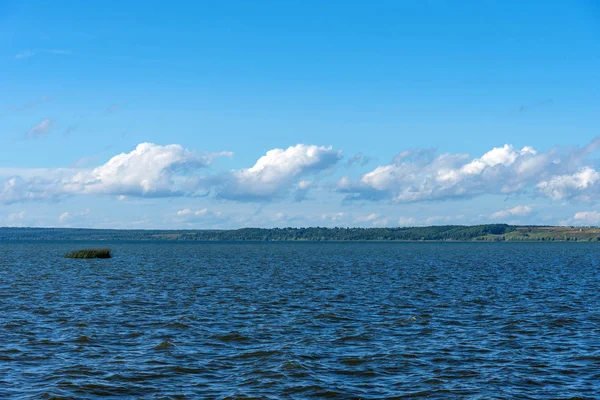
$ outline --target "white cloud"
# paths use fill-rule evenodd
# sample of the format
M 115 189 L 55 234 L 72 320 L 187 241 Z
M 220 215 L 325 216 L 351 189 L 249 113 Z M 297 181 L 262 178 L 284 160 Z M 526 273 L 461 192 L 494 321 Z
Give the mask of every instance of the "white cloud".
M 30 178 L 26 180 L 19 176 L 13 176 L 0 183 L 0 203 L 7 204 L 31 200 L 51 200 L 57 197 L 57 195 L 52 187 L 44 179 L 37 177 Z
M 63 223 L 67 221 L 69 219 L 70 215 L 68 212 L 65 212 L 61 214 L 58 219 L 59 223 Z
M 389 225 L 389 219 L 381 216 L 377 213 L 372 213 L 365 216 L 359 216 L 355 218 L 355 223 L 363 225 L 377 226 L 381 227 Z
M 312 182 L 311 181 L 303 180 L 297 184 L 298 189 L 305 190 L 311 187 L 312 186 Z
M 336 212 L 338 213 L 328 214 L 322 214 L 321 216 L 321 220 L 324 221 L 337 222 L 344 218 L 346 214 L 343 212 Z
M 223 218 L 224 214 L 219 211 L 215 212 L 205 208 L 197 210 L 196 211 L 188 208 L 177 211 L 176 216 L 176 221 L 179 222 L 189 222 L 187 223 L 205 221 L 218 218 Z
M 13 223 L 18 221 L 22 221 L 25 217 L 26 212 L 24 210 L 17 213 L 13 213 L 9 214 L 7 218 L 8 222 Z
M 303 201 L 308 199 L 308 194 L 311 188 L 315 186 L 313 182 L 306 180 L 302 180 L 296 184 L 296 189 L 294 193 L 294 200 L 297 201 Z
M 573 220 L 576 224 L 596 225 L 600 225 L 600 212 L 594 211 L 586 211 L 584 212 L 579 212 L 574 215 Z
M 300 178 L 310 174 L 316 174 L 334 165 L 341 157 L 341 152 L 328 147 L 301 144 L 284 150 L 276 149 L 269 151 L 250 168 L 231 171 L 225 175 L 209 176 L 199 175 L 199 171 L 213 162 L 216 157 L 231 156 L 231 152 L 210 153 L 199 155 L 177 144 L 163 146 L 150 143 L 141 143 L 133 151 L 112 157 L 108 162 L 92 169 L 38 170 L 40 176 L 32 176 L 26 173 L 9 177 L 0 188 L 0 202 L 8 203 L 26 200 L 49 199 L 67 195 L 97 194 L 123 196 L 165 197 L 170 196 L 206 196 L 213 189 L 218 197 L 239 200 L 271 199 L 294 187 L 298 195 L 304 195 L 314 185 L 313 181 Z
M 34 200 L 61 200 L 65 197 L 85 195 L 106 195 L 113 199 L 133 201 L 140 197 L 205 197 L 243 201 L 268 201 L 273 199 L 306 200 L 313 197 L 324 205 L 344 196 L 339 194 L 326 197 L 322 192 L 331 186 L 325 181 L 341 159 L 341 152 L 330 147 L 302 144 L 283 149 L 269 150 L 250 167 L 218 173 L 207 168 L 218 156 L 231 156 L 230 152 L 202 153 L 189 150 L 178 144 L 164 145 L 141 143 L 133 150 L 119 154 L 95 168 L 37 169 L 0 168 L 0 203 L 6 204 Z M 517 149 L 510 145 L 497 147 L 475 158 L 462 154 L 436 154 L 430 150 L 411 150 L 399 154 L 391 164 L 377 166 L 356 179 L 343 176 L 334 190 L 345 194 L 347 199 L 386 200 L 398 203 L 475 197 L 481 195 L 543 196 L 558 201 L 580 200 L 593 201 L 600 196 L 600 166 L 595 157 L 600 145 L 599 139 L 582 148 L 572 147 L 541 152 L 528 147 Z M 392 224 L 408 225 L 446 223 L 451 221 L 450 217 L 436 217 L 438 211 L 402 220 L 399 215 L 411 215 L 410 207 L 394 211 L 378 209 L 368 210 L 387 215 Z M 387 224 L 387 218 L 356 215 L 345 209 L 344 222 L 377 225 Z M 309 221 L 338 223 L 337 208 L 320 208 Z M 525 214 L 527 205 L 516 208 L 498 211 L 485 217 L 499 219 Z
M 459 215 L 455 216 L 430 216 L 428 217 L 423 221 L 424 225 L 440 225 L 438 224 L 443 223 L 447 224 L 453 221 L 455 221 L 460 220 L 464 218 L 464 215 Z
M 573 198 L 588 199 L 598 191 L 599 173 L 588 164 L 598 162 L 587 157 L 598 150 L 600 139 L 596 140 L 581 149 L 574 148 L 556 149 L 546 152 L 539 152 L 528 146 L 518 149 L 508 144 L 488 151 L 480 157 L 471 159 L 466 154 L 443 154 L 436 156 L 431 150 L 419 150 L 405 151 L 395 158 L 393 163 L 379 166 L 364 175 L 356 182 L 345 176 L 337 183 L 337 191 L 347 194 L 347 200 L 364 199 L 368 200 L 389 199 L 401 203 L 447 199 L 452 198 L 467 198 L 487 194 L 507 195 L 526 192 L 532 195 L 539 194 L 555 199 Z
M 281 212 L 278 212 L 274 214 L 272 218 L 273 221 L 280 221 L 284 219 L 289 218 L 285 213 Z
M 285 149 L 275 149 L 267 151 L 266 155 L 257 160 L 254 166 L 244 169 L 232 171 L 221 180 L 221 186 L 217 191 L 218 196 L 226 199 L 246 201 L 251 200 L 269 200 L 279 195 L 284 191 L 290 188 L 295 183 L 300 184 L 305 181 L 295 182 L 298 177 L 328 169 L 339 161 L 341 157 L 341 151 L 336 151 L 330 147 L 311 145 L 299 144 Z M 307 183 L 305 188 L 298 186 L 299 189 L 308 189 Z
M 416 223 L 416 221 L 414 217 L 400 217 L 398 221 L 398 225 L 403 226 L 414 226 Z
M 44 119 L 39 123 L 31 127 L 26 134 L 26 138 L 38 138 L 41 136 L 47 135 L 50 131 L 52 129 L 53 121 L 49 119 Z
M 29 179 L 37 177 L 46 177 L 46 178 L 62 176 L 66 174 L 72 174 L 74 170 L 69 168 L 0 168 L 0 178 L 9 178 L 17 176 L 25 179 Z
M 211 164 L 217 156 L 231 156 L 231 152 L 210 153 L 199 155 L 176 144 L 162 146 L 150 143 L 141 143 L 133 151 L 115 156 L 104 164 L 92 169 L 36 170 L 40 175 L 22 174 L 11 176 L 0 184 L 0 202 L 7 204 L 22 201 L 52 199 L 67 195 L 100 194 L 127 196 L 165 197 L 170 196 L 195 196 L 207 194 L 202 186 L 197 171 Z
M 177 144 L 162 146 L 151 143 L 141 143 L 133 151 L 115 156 L 106 163 L 91 170 L 85 170 L 77 173 L 71 178 L 63 182 L 63 187 L 66 192 L 74 194 L 109 194 L 153 197 L 203 194 L 198 186 L 199 178 L 193 172 L 199 168 L 206 167 L 218 156 L 231 156 L 230 152 L 215 153 L 199 156 Z
M 537 188 L 548 197 L 554 200 L 560 200 L 574 196 L 578 196 L 583 199 L 588 199 L 590 194 L 588 189 L 595 188 L 595 184 L 600 180 L 600 173 L 593 168 L 589 167 L 584 167 L 572 174 L 567 174 L 554 176 L 547 180 L 542 181 L 537 184 Z
M 86 221 L 86 217 L 90 214 L 90 209 L 86 209 L 76 212 L 68 211 L 70 212 L 64 212 L 58 216 L 58 226 L 69 227 L 76 225 L 82 226 L 82 224 L 84 225 Z
M 379 216 L 379 214 L 375 213 L 371 213 L 371 214 L 364 216 L 360 216 L 356 218 L 356 221 L 359 222 L 370 222 L 376 220 Z
M 515 207 L 499 211 L 494 213 L 490 215 L 490 218 L 495 219 L 503 219 L 515 216 L 526 216 L 532 213 L 532 208 L 528 206 L 522 206 L 520 205 Z

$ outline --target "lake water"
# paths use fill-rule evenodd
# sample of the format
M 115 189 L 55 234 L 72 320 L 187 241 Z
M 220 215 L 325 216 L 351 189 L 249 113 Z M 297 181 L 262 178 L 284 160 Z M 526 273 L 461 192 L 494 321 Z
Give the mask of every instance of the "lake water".
M 570 243 L 152 243 L 0 242 L 0 398 L 178 398 L 362 398 L 366 399 L 418 397 L 429 398 L 600 398 L 600 244 Z M 105 260 L 75 260 L 61 258 L 66 252 L 87 247 L 111 247 L 115 258 Z

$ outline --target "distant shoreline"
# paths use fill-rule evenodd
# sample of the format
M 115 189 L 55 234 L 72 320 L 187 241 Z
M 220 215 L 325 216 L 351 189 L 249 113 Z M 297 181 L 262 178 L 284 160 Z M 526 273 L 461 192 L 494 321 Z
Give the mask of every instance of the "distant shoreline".
M 518 226 L 503 224 L 488 224 L 468 226 L 457 225 L 392 228 L 325 228 L 319 227 L 297 228 L 245 228 L 228 230 L 149 230 L 66 228 L 30 228 L 0 227 L 0 241 L 46 240 L 67 241 L 103 241 L 107 240 L 140 241 L 191 241 L 224 242 L 403 242 L 551 242 L 555 241 L 566 242 L 600 242 L 600 227 L 531 226 Z

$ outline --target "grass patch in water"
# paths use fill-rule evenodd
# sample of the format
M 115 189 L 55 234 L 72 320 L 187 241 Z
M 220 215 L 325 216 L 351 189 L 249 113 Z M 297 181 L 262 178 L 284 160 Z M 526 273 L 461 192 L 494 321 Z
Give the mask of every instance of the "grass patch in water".
M 104 248 L 102 249 L 88 249 L 76 251 L 66 254 L 64 258 L 87 258 L 85 259 L 94 258 L 111 258 L 111 254 L 109 249 Z

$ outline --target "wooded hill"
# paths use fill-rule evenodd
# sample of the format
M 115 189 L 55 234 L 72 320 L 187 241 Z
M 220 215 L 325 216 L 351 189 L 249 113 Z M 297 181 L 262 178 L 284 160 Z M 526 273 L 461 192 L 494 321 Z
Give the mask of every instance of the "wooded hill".
M 319 227 L 297 228 L 245 228 L 233 230 L 121 230 L 54 228 L 0 228 L 0 241 L 25 240 L 178 240 L 205 241 L 600 241 L 600 228 L 590 227 L 514 226 L 503 224 L 489 224 L 487 225 L 463 226 L 456 225 L 394 228 L 327 228 Z

